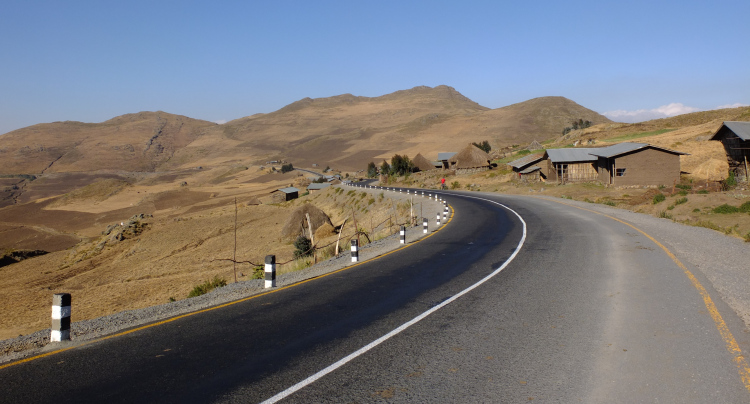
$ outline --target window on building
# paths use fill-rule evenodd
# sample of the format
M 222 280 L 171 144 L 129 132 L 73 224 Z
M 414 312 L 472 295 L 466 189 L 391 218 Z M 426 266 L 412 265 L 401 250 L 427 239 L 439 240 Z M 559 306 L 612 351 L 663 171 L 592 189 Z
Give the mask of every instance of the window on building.
M 617 177 L 621 177 L 625 175 L 626 168 L 617 168 L 616 171 L 616 175 Z

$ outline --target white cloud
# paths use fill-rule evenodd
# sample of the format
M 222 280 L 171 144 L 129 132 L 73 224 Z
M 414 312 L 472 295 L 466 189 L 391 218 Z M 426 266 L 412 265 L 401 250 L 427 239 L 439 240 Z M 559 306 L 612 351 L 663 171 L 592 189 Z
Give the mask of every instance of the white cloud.
M 750 106 L 750 105 L 741 103 L 736 103 L 732 104 L 728 104 L 719 106 L 715 109 L 721 109 L 736 108 L 741 107 Z
M 216 121 L 215 122 L 215 123 L 220 124 L 224 124 L 228 121 L 226 120 L 218 120 Z
M 630 111 L 626 110 L 613 110 L 601 114 L 615 121 L 629 123 L 641 122 L 650 120 L 670 117 L 695 112 L 702 111 L 702 109 L 694 107 L 687 106 L 681 103 L 672 103 L 652 109 L 642 109 Z M 749 105 L 735 102 L 735 104 L 717 106 L 715 109 L 735 108 Z

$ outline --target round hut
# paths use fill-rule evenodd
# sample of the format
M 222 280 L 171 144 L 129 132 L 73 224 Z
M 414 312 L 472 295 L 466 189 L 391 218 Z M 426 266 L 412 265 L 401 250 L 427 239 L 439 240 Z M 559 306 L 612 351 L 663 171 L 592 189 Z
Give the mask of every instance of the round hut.
M 491 159 L 488 153 L 487 153 L 470 143 L 462 150 L 449 159 L 450 168 L 455 169 L 457 174 L 464 174 L 485 171 L 489 169 L 491 165 Z

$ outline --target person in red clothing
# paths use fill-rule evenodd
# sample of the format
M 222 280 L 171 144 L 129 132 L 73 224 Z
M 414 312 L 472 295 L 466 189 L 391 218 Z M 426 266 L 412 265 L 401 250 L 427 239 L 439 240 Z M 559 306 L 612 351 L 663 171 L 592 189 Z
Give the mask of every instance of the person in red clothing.
M 446 181 L 444 177 L 441 180 L 441 189 L 445 189 L 446 188 L 445 183 Z

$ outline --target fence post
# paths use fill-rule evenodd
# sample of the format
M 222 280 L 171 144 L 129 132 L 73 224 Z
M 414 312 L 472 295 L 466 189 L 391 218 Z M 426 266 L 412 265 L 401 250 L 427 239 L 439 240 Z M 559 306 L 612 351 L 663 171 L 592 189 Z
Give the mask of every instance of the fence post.
M 65 340 L 70 340 L 71 295 L 68 293 L 53 294 L 52 316 L 52 321 L 50 339 L 51 342 L 59 342 Z
M 351 258 L 352 262 L 358 262 L 358 241 L 352 238 L 351 243 Z
M 265 288 L 270 288 L 276 286 L 276 259 L 275 255 L 267 255 L 265 258 Z
M 405 244 L 405 238 L 406 240 L 405 233 L 405 227 L 406 226 L 402 225 L 400 227 L 400 244 Z
M 423 218 L 423 233 L 426 234 L 428 233 L 428 220 L 427 218 Z

